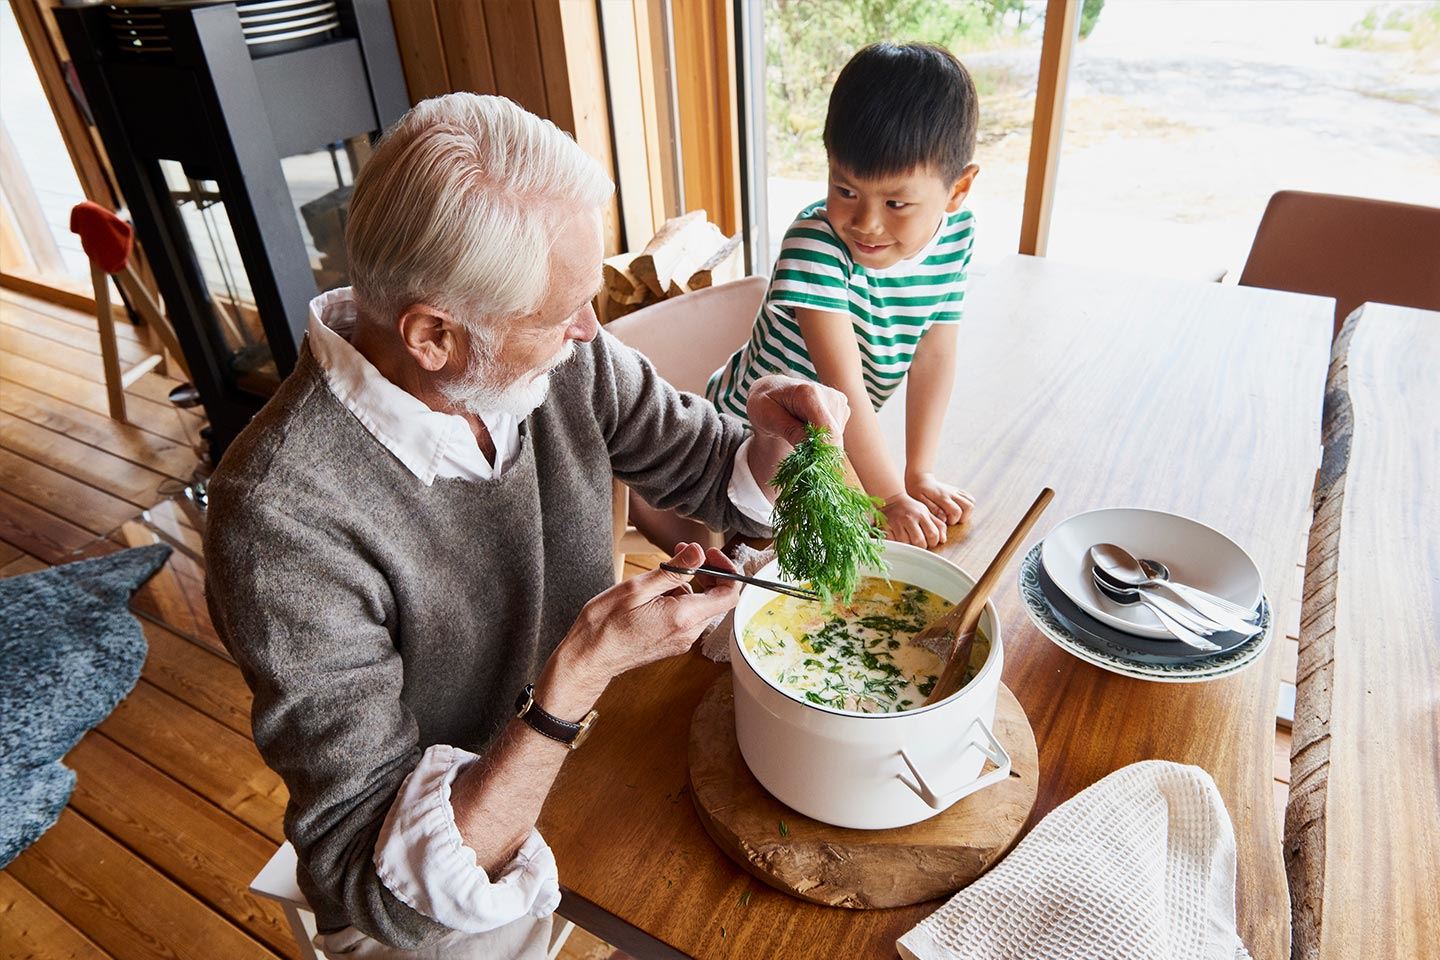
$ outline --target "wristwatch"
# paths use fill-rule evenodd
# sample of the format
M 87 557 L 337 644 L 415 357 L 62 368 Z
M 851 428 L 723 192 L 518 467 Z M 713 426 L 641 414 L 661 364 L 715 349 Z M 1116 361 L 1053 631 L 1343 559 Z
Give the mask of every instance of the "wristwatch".
M 578 748 L 588 735 L 593 723 L 598 716 L 598 711 L 592 709 L 580 722 L 570 722 L 559 718 L 544 710 L 534 699 L 534 684 L 527 684 L 517 698 L 515 705 L 517 718 L 525 722 L 541 735 L 566 745 L 572 750 Z

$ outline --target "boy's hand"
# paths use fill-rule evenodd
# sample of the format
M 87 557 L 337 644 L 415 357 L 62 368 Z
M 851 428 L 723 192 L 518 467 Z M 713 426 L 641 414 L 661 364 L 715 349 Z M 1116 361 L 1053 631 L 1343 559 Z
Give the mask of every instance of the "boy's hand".
M 965 522 L 974 508 L 974 498 L 965 491 L 940 481 L 931 473 L 906 476 L 906 492 L 912 497 L 925 505 L 936 519 L 942 523 L 952 525 Z
M 926 505 L 903 491 L 887 500 L 882 508 L 886 521 L 885 536 L 889 539 L 926 548 L 934 547 L 946 541 L 946 527 L 932 513 Z

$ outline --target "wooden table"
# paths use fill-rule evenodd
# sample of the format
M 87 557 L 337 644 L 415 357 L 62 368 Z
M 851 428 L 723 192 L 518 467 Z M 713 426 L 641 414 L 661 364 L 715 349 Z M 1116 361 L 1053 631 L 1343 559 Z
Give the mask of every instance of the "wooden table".
M 1057 498 L 1031 540 L 1070 514 L 1110 505 L 1173 510 L 1212 524 L 1244 546 L 1261 568 L 1274 610 L 1294 604 L 1294 568 L 1306 543 L 1333 312 L 1333 301 L 1264 290 L 1150 278 L 1014 257 L 975 282 L 967 306 L 961 364 L 937 469 L 978 497 L 978 518 L 942 552 L 978 574 L 1042 486 L 1054 486 Z M 561 912 L 638 956 L 892 957 L 895 939 L 939 903 L 885 911 L 850 911 L 807 904 L 764 887 L 725 858 L 706 837 L 686 797 L 686 735 L 694 707 L 713 678 L 725 669 L 693 654 L 626 674 L 606 692 L 593 738 L 566 763 L 539 824 L 557 856 L 566 899 Z M 1138 681 L 1103 672 L 1060 651 L 1031 626 L 1017 597 L 1014 568 L 996 594 L 1006 645 L 1005 681 L 1022 701 L 1037 735 L 1042 779 L 1034 819 L 1117 768 L 1151 757 L 1198 764 L 1214 776 L 1236 828 L 1240 933 L 1257 960 L 1283 960 L 1289 951 L 1289 907 L 1273 798 L 1272 774 L 1278 645 L 1241 676 L 1186 687 Z M 884 418 L 898 425 L 902 413 L 894 403 Z
M 1335 346 L 1325 413 L 1326 448 L 1310 545 L 1300 644 L 1291 797 L 1287 812 L 1285 846 L 1294 903 L 1297 958 L 1420 957 L 1440 942 L 1440 642 L 1440 407 L 1440 313 L 1368 303 L 1347 321 Z

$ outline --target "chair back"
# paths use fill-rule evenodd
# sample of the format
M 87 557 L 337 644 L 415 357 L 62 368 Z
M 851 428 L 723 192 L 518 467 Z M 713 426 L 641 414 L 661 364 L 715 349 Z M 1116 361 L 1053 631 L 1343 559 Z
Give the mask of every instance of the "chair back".
M 1295 191 L 1281 191 L 1272 196 L 1259 226 L 1239 284 L 1336 298 L 1335 332 L 1350 313 L 1367 301 L 1440 311 L 1440 209 L 1430 207 L 1352 197 Z
M 679 390 L 702 394 L 710 376 L 732 353 L 747 341 L 767 287 L 767 278 L 756 275 L 683 295 L 643 308 L 609 323 L 604 328 L 622 342 L 644 354 L 663 377 Z

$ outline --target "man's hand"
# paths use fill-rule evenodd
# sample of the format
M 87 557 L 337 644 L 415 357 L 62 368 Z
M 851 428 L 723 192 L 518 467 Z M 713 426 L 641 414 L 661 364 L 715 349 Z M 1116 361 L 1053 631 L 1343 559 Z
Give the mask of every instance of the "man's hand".
M 631 669 L 689 650 L 707 623 L 736 606 L 741 588 L 738 582 L 700 575 L 688 577 L 657 568 L 629 579 L 597 595 L 587 603 L 537 682 L 536 697 L 551 713 L 573 720 L 587 712 L 612 678 Z M 670 562 L 688 569 L 706 564 L 733 572 L 731 561 L 717 549 L 703 550 L 697 543 L 679 544 Z
M 844 430 L 849 418 L 849 401 L 842 392 L 818 383 L 784 375 L 771 375 L 759 379 L 752 385 L 747 402 L 747 414 L 757 435 L 776 437 L 793 446 L 805 439 L 805 425 L 811 423 L 829 429 L 832 443 L 843 444 Z

